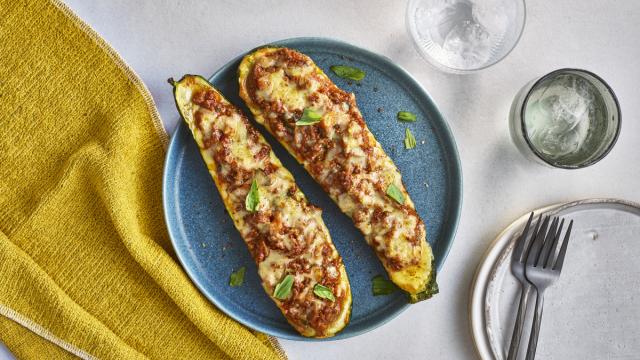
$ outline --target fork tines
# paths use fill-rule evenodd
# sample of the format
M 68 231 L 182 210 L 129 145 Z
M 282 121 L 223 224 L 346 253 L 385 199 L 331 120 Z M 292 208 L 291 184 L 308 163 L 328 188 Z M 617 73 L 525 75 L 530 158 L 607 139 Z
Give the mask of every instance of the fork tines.
M 538 232 L 534 232 L 535 237 L 531 243 L 526 262 L 528 266 L 559 271 L 562 268 L 569 238 L 572 229 L 573 221 L 571 219 L 563 240 L 561 242 L 560 249 L 558 252 L 558 245 L 560 241 L 562 231 L 564 226 L 565 220 L 558 217 L 550 218 L 549 216 L 545 216 Z M 540 224 L 540 219 L 539 217 L 536 229 Z

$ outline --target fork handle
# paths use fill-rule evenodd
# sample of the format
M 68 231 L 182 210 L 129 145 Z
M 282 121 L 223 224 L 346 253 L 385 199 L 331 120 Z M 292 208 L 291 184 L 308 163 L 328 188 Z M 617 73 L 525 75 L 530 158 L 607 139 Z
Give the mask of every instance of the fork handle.
M 535 358 L 536 351 L 542 316 L 544 300 L 544 293 L 539 291 L 538 290 L 536 300 L 536 305 L 532 327 L 528 346 L 526 356 L 526 360 L 534 360 Z
M 524 325 L 525 318 L 527 310 L 529 297 L 532 287 L 529 283 L 521 285 L 521 294 L 517 314 L 507 358 L 507 360 L 516 360 L 517 358 L 522 333 Z

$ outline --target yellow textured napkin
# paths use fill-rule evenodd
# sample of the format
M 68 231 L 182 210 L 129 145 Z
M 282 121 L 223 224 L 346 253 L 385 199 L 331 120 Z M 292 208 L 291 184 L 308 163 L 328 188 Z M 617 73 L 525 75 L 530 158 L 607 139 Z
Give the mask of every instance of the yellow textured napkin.
M 197 291 L 177 262 L 164 225 L 161 200 L 161 179 L 167 139 L 148 91 L 114 51 L 60 2 L 43 0 L 0 0 L 0 339 L 21 359 L 66 358 L 74 355 L 86 358 L 121 359 L 153 358 L 158 359 L 281 359 L 285 356 L 273 339 L 249 330 L 222 314 Z

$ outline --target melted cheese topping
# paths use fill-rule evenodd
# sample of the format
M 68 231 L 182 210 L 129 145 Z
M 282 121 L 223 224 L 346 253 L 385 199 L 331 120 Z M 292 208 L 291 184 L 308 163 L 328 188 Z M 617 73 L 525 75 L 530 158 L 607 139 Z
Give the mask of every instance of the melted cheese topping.
M 276 286 L 288 274 L 293 274 L 295 279 L 289 299 L 281 300 L 272 297 L 292 325 L 305 336 L 323 337 L 332 335 L 344 327 L 348 321 L 351 301 L 350 289 L 343 263 L 334 246 L 321 217 L 321 210 L 309 204 L 304 195 L 297 187 L 291 174 L 284 168 L 262 136 L 250 125 L 242 113 L 229 103 L 203 80 L 197 77 L 185 77 L 176 88 L 176 99 L 200 149 L 202 155 L 217 186 L 229 213 L 256 261 L 264 289 L 271 297 Z M 259 203 L 255 212 L 249 212 L 245 206 L 245 200 L 254 178 L 259 187 Z M 321 284 L 331 289 L 337 300 L 333 302 L 314 296 L 313 288 L 317 284 Z
M 331 81 L 307 56 L 286 48 L 268 48 L 259 50 L 245 58 L 240 66 L 241 95 L 260 123 L 265 126 L 310 173 L 338 205 L 344 213 L 350 216 L 369 244 L 374 248 L 393 280 L 406 291 L 414 293 L 424 290 L 431 276 L 431 251 L 426 241 L 425 227 L 403 185 L 399 171 L 369 130 L 358 109 L 354 96 L 339 89 Z M 323 115 L 320 122 L 309 126 L 296 126 L 295 122 L 299 119 L 306 108 Z M 389 185 L 394 185 L 403 193 L 405 201 L 401 205 L 386 194 Z

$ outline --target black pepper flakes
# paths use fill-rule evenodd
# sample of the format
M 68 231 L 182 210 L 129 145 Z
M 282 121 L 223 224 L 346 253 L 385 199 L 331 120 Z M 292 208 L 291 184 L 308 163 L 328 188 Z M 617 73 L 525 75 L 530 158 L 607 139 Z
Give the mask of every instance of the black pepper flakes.
M 377 112 L 380 113 L 382 113 L 384 111 L 383 107 L 379 107 L 378 109 L 377 107 Z

